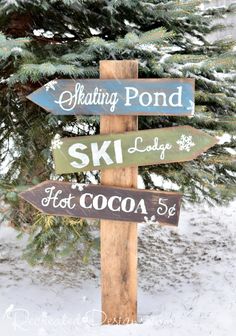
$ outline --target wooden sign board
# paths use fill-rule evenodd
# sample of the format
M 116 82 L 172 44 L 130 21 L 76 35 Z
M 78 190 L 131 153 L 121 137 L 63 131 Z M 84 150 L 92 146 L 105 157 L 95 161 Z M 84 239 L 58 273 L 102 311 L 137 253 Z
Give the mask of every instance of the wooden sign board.
M 57 115 L 74 115 L 78 114 L 83 115 L 162 115 L 185 116 L 190 116 L 194 114 L 194 79 L 185 78 L 179 79 L 131 79 L 125 80 L 117 79 L 111 80 L 91 79 L 81 80 L 83 79 L 71 80 L 54 80 L 48 83 L 28 96 L 29 99 L 46 110 Z
M 20 194 L 22 198 L 30 203 L 39 210 L 44 213 L 52 215 L 77 217 L 82 218 L 104 219 L 122 221 L 152 223 L 159 223 L 173 225 L 178 225 L 180 209 L 181 194 L 174 192 L 167 192 L 143 190 L 139 190 L 128 188 L 111 187 L 98 185 L 84 184 L 54 181 L 46 181 Z M 109 226 L 106 228 L 109 230 Z
M 99 170 L 109 168 L 119 168 L 129 166 L 141 166 L 153 164 L 161 164 L 173 162 L 190 161 L 206 150 L 218 142 L 215 138 L 197 129 L 187 126 L 180 126 L 178 127 L 164 128 L 130 132 L 120 134 L 100 135 L 81 137 L 75 137 L 58 139 L 54 139 L 52 143 L 56 172 L 58 174 L 92 170 Z

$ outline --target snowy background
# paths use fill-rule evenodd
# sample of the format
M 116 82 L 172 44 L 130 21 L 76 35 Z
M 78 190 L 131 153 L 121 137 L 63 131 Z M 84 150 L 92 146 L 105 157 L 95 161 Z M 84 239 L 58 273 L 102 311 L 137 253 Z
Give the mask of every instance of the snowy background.
M 101 312 L 100 292 L 99 255 L 94 255 L 89 265 L 82 264 L 79 259 L 71 258 L 54 265 L 53 270 L 38 266 L 32 269 L 21 257 L 27 239 L 18 240 L 16 231 L 6 226 L 0 226 L 0 335 L 7 336 L 109 336 L 113 335 L 136 336 L 200 336 L 235 336 L 236 330 L 236 200 L 226 207 L 210 208 L 204 204 L 182 208 L 179 226 L 176 230 L 168 227 L 160 228 L 154 225 L 139 225 L 139 282 L 138 309 L 139 323 L 134 325 L 118 326 L 100 326 Z M 210 41 L 227 36 L 236 37 L 236 28 L 229 27 L 228 29 L 209 37 Z M 220 6 L 236 1 L 226 0 L 214 0 L 204 6 Z M 224 23 L 235 24 L 235 14 L 224 19 Z M 7 167 L 2 165 L 3 170 Z
M 154 225 L 139 225 L 139 284 L 138 307 L 139 323 L 134 325 L 119 326 L 100 326 L 99 255 L 94 255 L 89 265 L 82 265 L 77 259 L 69 258 L 66 262 L 58 263 L 51 270 L 38 266 L 32 269 L 25 261 L 21 260 L 22 250 L 26 242 L 17 239 L 15 231 L 9 227 L 0 226 L 0 328 L 2 336 L 52 336 L 127 335 L 190 336 L 208 335 L 221 336 L 234 336 L 236 328 L 236 259 L 236 200 L 227 207 L 210 208 L 205 205 L 192 206 L 182 209 L 179 228 L 164 227 L 160 228 Z
M 216 39 L 221 39 L 229 37 L 235 39 L 236 39 L 236 24 L 235 26 L 236 18 L 236 13 L 232 13 L 230 14 L 228 13 L 224 18 L 216 20 L 217 23 L 224 23 L 222 24 L 229 26 L 224 29 L 215 32 L 208 35 L 208 39 L 212 42 L 218 40 Z M 223 6 L 227 6 L 231 4 L 235 4 L 236 0 L 205 0 L 203 3 L 203 7 L 204 9 L 213 8 L 218 8 Z

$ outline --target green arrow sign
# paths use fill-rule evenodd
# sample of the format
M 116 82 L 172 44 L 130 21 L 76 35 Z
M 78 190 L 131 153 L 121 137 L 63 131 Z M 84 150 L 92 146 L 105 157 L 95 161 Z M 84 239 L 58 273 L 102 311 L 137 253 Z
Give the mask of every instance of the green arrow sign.
M 92 170 L 99 170 L 109 168 L 119 168 L 129 166 L 142 166 L 152 164 L 160 164 L 174 162 L 188 161 L 193 159 L 217 143 L 215 138 L 201 131 L 188 126 L 181 126 L 177 127 L 147 130 L 141 131 L 129 132 L 122 134 L 115 134 L 65 138 L 55 138 L 52 142 L 53 154 L 55 162 L 56 173 L 60 174 Z

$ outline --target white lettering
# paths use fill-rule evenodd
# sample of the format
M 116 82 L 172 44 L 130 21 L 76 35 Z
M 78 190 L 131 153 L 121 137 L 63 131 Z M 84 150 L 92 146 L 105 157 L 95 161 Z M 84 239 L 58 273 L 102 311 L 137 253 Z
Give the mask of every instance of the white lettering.
M 45 189 L 45 193 L 50 195 L 41 199 L 41 204 L 43 207 L 47 207 L 51 205 L 54 208 L 59 208 L 63 209 L 67 208 L 72 209 L 76 208 L 74 202 L 72 205 L 72 199 L 76 198 L 70 194 L 68 195 L 70 196 L 60 199 L 59 200 L 59 195 L 63 194 L 62 193 L 62 190 L 57 190 L 54 195 L 55 187 L 56 186 L 51 186 L 53 187 L 47 188 Z
M 177 92 L 172 93 L 169 98 L 169 102 L 170 106 L 176 107 L 180 107 L 184 106 L 182 104 L 182 86 L 178 87 L 177 88 Z M 174 104 L 174 98 L 178 99 L 177 100 L 176 104 L 175 102 Z
M 152 97 L 150 93 L 146 92 L 144 92 L 140 94 L 139 100 L 141 105 L 143 106 L 147 106 L 151 105 L 152 101 Z M 147 102 L 145 104 L 144 101 L 144 96 L 148 97 L 147 98 Z
M 87 154 L 77 152 L 78 149 L 83 150 L 87 148 L 87 146 L 83 144 L 79 143 L 77 143 L 72 145 L 71 145 L 68 150 L 68 153 L 71 157 L 82 160 L 81 161 L 81 163 L 75 162 L 77 161 L 70 162 L 71 166 L 72 166 L 79 169 L 84 167 L 88 165 L 89 163 L 89 158 Z
M 138 213 L 140 207 L 141 210 L 141 213 L 144 214 L 148 214 L 146 208 L 145 202 L 144 199 L 141 199 L 136 208 L 134 212 L 137 213 Z
M 122 211 L 127 212 L 127 213 L 130 212 L 134 211 L 135 206 L 135 202 L 134 199 L 133 199 L 129 197 L 128 197 L 124 199 L 123 199 L 121 203 L 121 207 Z
M 100 159 L 103 158 L 106 164 L 109 165 L 113 163 L 112 159 L 110 157 L 107 153 L 106 151 L 107 149 L 110 145 L 111 141 L 110 140 L 108 141 L 104 141 L 100 149 L 98 149 L 98 143 L 91 143 L 91 147 L 93 159 L 93 162 L 94 166 L 99 166 L 100 164 Z
M 94 195 L 90 193 L 84 193 L 80 198 L 79 202 L 81 207 L 87 209 L 92 209 L 99 211 L 103 210 L 106 208 L 113 212 L 118 212 L 122 211 L 126 213 L 130 213 L 132 212 L 136 213 L 147 214 L 146 204 L 145 203 L 144 199 L 141 199 L 137 204 L 136 202 L 133 198 L 129 197 L 125 197 L 123 200 L 121 196 L 119 196 L 113 195 L 108 198 L 104 195 L 102 194 Z
M 86 209 L 91 209 L 92 207 L 92 202 L 90 205 L 86 205 L 86 198 L 94 199 L 93 198 L 93 194 L 89 193 L 85 193 L 83 194 L 82 194 L 79 200 L 80 206 Z
M 121 140 L 115 140 L 114 142 L 114 146 L 116 161 L 116 163 L 123 163 L 123 157 L 121 144 Z
M 126 93 L 126 99 L 125 106 L 131 106 L 130 100 L 136 98 L 138 95 L 138 90 L 136 88 L 132 87 L 125 87 Z M 131 96 L 130 97 L 130 92 L 131 90 L 135 93 Z
M 168 218 L 169 218 L 175 215 L 176 213 L 176 204 L 175 204 L 171 207 L 168 208 L 167 204 L 164 202 L 168 201 L 168 199 L 162 198 L 160 198 L 158 202 L 160 206 L 157 209 L 157 211 L 158 215 L 163 216 L 165 216 L 168 212 Z
M 130 147 L 128 150 L 128 153 L 132 154 L 136 152 L 141 152 L 160 151 L 160 159 L 163 160 L 165 159 L 165 153 L 172 148 L 172 145 L 168 143 L 164 144 L 159 144 L 159 138 L 157 137 L 155 137 L 153 141 L 153 145 L 149 145 L 142 148 L 141 149 L 141 145 L 143 142 L 143 138 L 141 137 L 137 137 L 135 138 L 134 147 Z
M 93 206 L 95 210 L 102 210 L 106 208 L 107 204 L 107 200 L 105 196 L 101 194 L 100 194 L 96 196 L 95 195 L 93 202 Z M 100 202 L 100 206 L 99 204 Z
M 107 92 L 104 88 L 104 90 L 94 86 L 93 91 L 86 92 L 86 88 L 82 83 L 77 83 L 72 91 L 65 90 L 60 93 L 58 100 L 54 100 L 55 103 L 59 105 L 62 110 L 68 112 L 74 110 L 78 106 L 90 106 L 99 105 L 101 106 L 108 105 L 112 114 L 115 110 L 119 100 L 118 96 L 118 92 Z M 182 97 L 183 87 L 178 85 L 177 91 L 170 93 L 167 90 L 167 93 L 163 92 L 152 92 L 144 91 L 140 93 L 136 87 L 129 86 L 125 88 L 125 106 L 131 106 L 133 102 L 137 99 L 139 104 L 144 107 L 151 106 L 161 106 L 182 107 Z
M 167 100 L 166 98 L 166 94 L 162 92 L 156 92 L 154 93 L 155 99 L 154 107 L 155 106 L 168 106 L 166 100 Z M 162 105 L 159 101 L 159 97 L 161 96 L 162 98 Z
M 74 91 L 62 91 L 60 95 L 58 100 L 54 100 L 55 103 L 59 105 L 62 110 L 66 111 L 70 111 L 76 108 L 77 105 L 102 105 L 100 106 L 107 105 L 111 106 L 109 111 L 114 112 L 119 99 L 118 98 L 118 93 L 116 92 L 108 93 L 110 92 L 105 92 L 97 87 L 94 88 L 93 92 L 84 92 L 84 85 L 77 83 L 75 86 Z
M 120 204 L 121 200 L 121 197 L 117 196 L 112 196 L 108 201 L 108 208 L 112 211 L 120 211 L 121 208 L 120 207 L 119 205 L 115 210 L 114 206 L 114 203 L 116 199 L 117 199 Z
M 160 198 L 159 201 L 159 205 L 161 205 L 161 206 L 157 208 L 157 213 L 161 216 L 163 216 L 167 213 L 168 209 L 167 205 L 163 202 L 166 202 L 167 200 L 168 199 Z

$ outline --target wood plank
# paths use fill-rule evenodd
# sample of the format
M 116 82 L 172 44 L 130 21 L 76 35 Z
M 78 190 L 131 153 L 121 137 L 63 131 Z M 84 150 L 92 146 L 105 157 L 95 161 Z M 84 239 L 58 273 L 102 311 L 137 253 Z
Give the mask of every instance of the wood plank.
M 101 278 L 102 300 L 102 310 L 105 315 L 102 315 L 102 324 L 123 324 L 132 323 L 137 321 L 137 224 L 127 222 L 126 225 L 121 226 L 119 222 L 115 221 L 102 220 L 100 225 L 101 245 Z M 100 79 L 121 79 L 138 78 L 138 61 L 100 61 Z M 138 167 L 133 167 L 114 169 L 110 169 L 101 172 L 101 183 L 108 186 L 135 187 L 137 186 Z M 137 130 L 138 124 L 137 117 L 129 116 L 102 116 L 100 119 L 100 133 L 104 134 L 111 133 L 127 132 Z
M 119 168 L 130 166 L 143 166 L 151 164 L 161 164 L 173 162 L 179 162 L 192 160 L 212 146 L 216 144 L 217 140 L 213 137 L 202 131 L 189 126 L 183 126 L 145 130 L 132 132 L 125 132 L 131 129 L 132 123 L 127 116 L 104 117 L 104 122 L 108 126 L 111 122 L 115 130 L 112 134 L 112 129 L 107 128 L 110 134 L 85 137 L 62 138 L 59 145 L 57 141 L 52 144 L 54 148 L 53 152 L 56 170 L 58 174 L 92 170 L 97 169 Z M 120 132 L 118 126 L 120 123 L 124 133 L 115 133 Z M 100 130 L 104 131 L 104 125 L 102 125 Z
M 190 116 L 194 114 L 194 79 L 186 78 L 176 78 L 174 79 L 166 78 L 160 79 L 133 79 L 129 80 L 93 79 L 78 79 L 74 80 L 66 79 L 53 80 L 29 95 L 27 98 L 52 113 L 58 115 L 119 115 L 162 115 L 185 116 Z
M 180 209 L 181 194 L 174 192 L 167 192 L 144 190 L 140 190 L 128 188 L 113 187 L 100 185 L 84 184 L 56 181 L 45 181 L 21 193 L 20 196 L 31 204 L 40 211 L 50 215 L 97 219 L 108 219 L 113 221 L 117 220 L 124 225 L 126 221 L 141 223 L 146 223 L 178 225 Z

